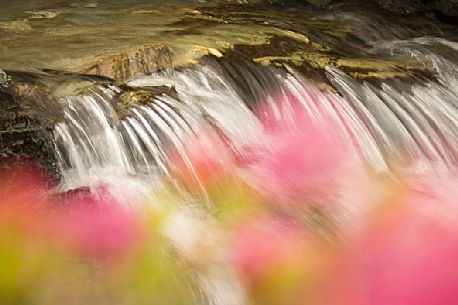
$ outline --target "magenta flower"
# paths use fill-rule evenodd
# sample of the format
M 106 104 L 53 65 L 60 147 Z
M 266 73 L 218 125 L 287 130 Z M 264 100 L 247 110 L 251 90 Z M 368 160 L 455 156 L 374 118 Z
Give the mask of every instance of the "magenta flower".
M 8 229 L 15 227 L 32 236 L 46 236 L 49 228 L 49 219 L 47 211 L 53 201 L 47 196 L 44 177 L 39 174 L 38 170 L 33 169 L 34 167 L 30 165 L 26 166 L 17 165 L 13 164 L 16 170 L 0 176 L 0 226 L 4 226 Z
M 271 107 L 265 107 L 258 111 L 266 130 L 266 138 L 262 144 L 254 148 L 250 148 L 251 168 L 259 172 L 258 178 L 260 181 L 257 186 L 262 188 L 262 192 L 271 196 L 278 202 L 301 202 L 307 198 L 312 200 L 316 197 L 331 192 L 334 186 L 344 173 L 342 169 L 344 161 L 347 155 L 347 151 L 337 131 L 336 124 L 329 120 L 323 119 L 319 126 L 315 124 L 311 117 L 292 95 L 286 95 L 278 99 L 277 108 L 282 109 L 287 101 L 289 112 L 282 115 L 274 114 Z M 258 152 L 257 157 L 252 151 Z
M 381 210 L 375 217 L 371 225 L 363 230 L 361 236 L 355 241 L 350 243 L 348 248 L 329 272 L 326 284 L 318 304 L 327 304 L 382 305 L 391 304 L 414 305 L 450 305 L 458 303 L 458 263 L 456 259 L 458 252 L 458 234 L 456 229 L 458 224 L 458 210 L 456 204 L 456 191 L 446 195 L 449 199 L 428 194 L 409 193 L 398 202 L 392 203 L 388 210 Z
M 131 212 L 122 209 L 120 203 L 105 193 L 102 187 L 97 194 L 77 194 L 72 198 L 68 199 L 67 205 L 67 209 L 57 216 L 57 228 L 58 234 L 62 241 L 67 243 L 80 255 L 102 259 L 113 258 L 120 258 L 128 254 L 137 246 L 140 236 L 140 225 L 138 221 Z
M 230 243 L 230 261 L 241 273 L 244 279 L 250 282 L 255 282 L 267 277 L 276 272 L 281 271 L 284 266 L 295 263 L 304 253 L 307 238 L 302 236 L 298 226 L 291 221 L 278 219 L 267 219 L 265 220 L 249 220 L 243 223 L 232 232 Z
M 364 244 L 365 264 L 360 266 L 369 286 L 368 293 L 370 300 L 367 304 L 373 304 L 442 305 L 458 304 L 458 264 L 456 260 L 458 253 L 458 234 L 456 230 L 458 223 L 455 218 L 455 224 L 449 225 L 447 219 L 434 214 L 429 208 L 442 209 L 445 202 L 437 202 L 430 198 L 421 198 L 424 196 L 415 196 L 409 200 L 403 210 L 397 211 L 395 216 L 377 225 L 375 230 Z M 450 212 L 458 217 L 457 211 L 454 207 Z

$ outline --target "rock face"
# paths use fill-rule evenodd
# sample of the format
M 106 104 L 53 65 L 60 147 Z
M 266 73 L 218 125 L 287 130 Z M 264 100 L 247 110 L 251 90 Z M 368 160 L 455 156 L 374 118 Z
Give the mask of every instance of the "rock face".
M 458 24 L 458 0 L 441 0 L 436 2 L 435 13 L 436 11 L 436 16 L 440 19 L 446 22 L 455 23 L 453 24 Z
M 24 95 L 20 95 L 22 89 L 26 89 L 13 80 L 9 80 L 10 76 L 0 70 L 0 168 L 6 168 L 13 162 L 17 162 L 27 160 L 38 160 L 38 167 L 52 172 L 49 176 L 57 180 L 59 175 L 56 165 L 56 157 L 52 148 L 52 119 L 47 115 L 43 115 L 42 108 L 33 104 L 30 96 Z
M 305 0 L 302 2 L 305 2 L 307 4 L 318 7 L 325 7 L 333 2 L 332 0 Z
M 375 0 L 375 2 L 384 9 L 391 11 L 405 13 L 409 13 L 422 12 L 432 7 L 433 1 L 411 0 Z
M 439 19 L 446 22 L 458 24 L 458 0 L 370 0 L 383 9 L 392 12 L 406 14 L 434 14 Z M 344 2 L 351 2 L 353 1 L 337 0 L 302 0 L 300 2 L 317 7 L 326 7 L 332 4 L 336 4 Z M 360 0 L 355 2 L 367 3 L 369 1 Z
M 0 87 L 5 88 L 3 87 L 7 87 L 9 82 L 9 78 L 7 74 L 2 70 L 0 68 Z
M 63 96 L 77 94 L 83 92 L 95 84 L 111 84 L 112 80 L 93 76 L 68 74 L 51 71 L 43 73 L 36 73 L 9 71 L 0 71 L 0 168 L 8 168 L 12 163 L 33 162 L 39 169 L 43 170 L 50 179 L 50 183 L 55 183 L 61 179 L 53 139 L 53 131 L 55 127 L 63 118 L 62 106 L 60 100 Z
M 287 0 L 241 0 L 243 1 L 239 1 L 239 3 L 244 3 L 256 5 L 269 5 L 282 6 L 286 4 L 287 2 Z
M 122 83 L 135 76 L 146 75 L 155 71 L 172 67 L 172 59 L 170 50 L 164 44 L 149 44 L 130 48 L 118 53 L 101 55 L 96 57 L 93 62 L 89 63 L 83 67 L 78 67 L 74 69 L 77 72 L 104 76 L 112 78 L 118 83 Z
M 433 13 L 439 19 L 446 22 L 458 24 L 458 0 L 390 0 L 373 0 L 381 7 L 386 10 L 399 13 L 429 14 Z
M 449 15 L 458 14 L 458 0 L 438 0 L 434 1 L 424 0 L 374 0 L 383 8 L 392 11 L 408 13 L 418 13 L 431 11 L 440 12 L 443 14 Z

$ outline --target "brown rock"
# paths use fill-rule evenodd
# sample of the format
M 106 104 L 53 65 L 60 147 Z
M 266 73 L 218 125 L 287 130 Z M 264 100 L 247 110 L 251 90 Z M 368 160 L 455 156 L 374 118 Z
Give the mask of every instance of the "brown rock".
M 117 53 L 103 54 L 96 57 L 93 62 L 87 64 L 83 67 L 76 68 L 74 72 L 78 72 L 104 76 L 114 79 L 117 83 L 121 83 L 133 77 L 145 75 L 161 69 L 172 67 L 172 57 L 169 48 L 162 44 L 149 44 L 130 48 Z
M 73 95 L 83 92 L 95 84 L 109 85 L 112 81 L 98 77 L 50 71 L 43 73 L 37 73 L 10 71 L 0 71 L 0 169 L 21 163 L 25 160 L 29 161 L 43 171 L 52 183 L 58 183 L 61 174 L 58 167 L 53 138 L 53 132 L 55 125 L 63 119 L 62 109 L 59 98 L 68 95 Z
M 253 5 L 268 5 L 281 6 L 285 5 L 287 1 L 285 0 L 241 0 L 243 1 L 238 1 L 235 3 L 243 3 Z

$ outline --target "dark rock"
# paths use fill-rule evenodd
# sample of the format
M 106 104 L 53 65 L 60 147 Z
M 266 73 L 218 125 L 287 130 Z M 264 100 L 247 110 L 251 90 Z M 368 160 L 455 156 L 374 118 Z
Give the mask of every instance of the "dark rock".
M 83 92 L 95 84 L 111 84 L 112 80 L 86 75 L 76 75 L 68 73 L 59 73 L 52 71 L 35 73 L 0 70 L 0 168 L 9 168 L 11 164 L 32 163 L 46 174 L 52 184 L 60 180 L 60 176 L 53 138 L 53 132 L 55 125 L 63 119 L 63 113 L 60 98 L 67 95 L 73 95 Z
M 124 84 L 121 88 L 122 92 L 119 96 L 119 98 L 115 106 L 116 112 L 119 118 L 122 119 L 126 117 L 129 113 L 131 108 L 137 105 L 149 104 L 156 96 L 160 96 L 165 94 L 172 97 L 179 99 L 174 87 L 163 86 L 145 87 L 140 87 L 132 88 Z
M 11 83 L 5 86 L 4 78 L 5 74 L 0 77 L 0 146 L 0 168 L 7 168 L 13 164 L 16 166 L 20 163 L 34 161 L 38 168 L 49 171 L 51 177 L 56 181 L 59 177 L 56 164 L 56 157 L 52 148 L 52 128 L 50 118 L 43 117 L 40 112 L 40 108 L 31 107 L 31 100 L 28 96 L 18 94 L 20 90 L 17 83 Z
M 281 6 L 285 5 L 287 1 L 285 0 L 248 0 L 244 1 L 248 4 L 259 5 L 268 5 Z
M 387 10 L 399 13 L 422 13 L 427 11 L 431 9 L 433 1 L 411 0 L 374 0 L 378 5 L 384 9 Z
M 438 0 L 434 1 L 426 0 L 375 0 L 376 3 L 381 7 L 386 10 L 398 13 L 417 14 L 435 14 L 440 20 L 451 23 L 458 23 L 458 0 Z
M 433 14 L 439 19 L 445 22 L 451 23 L 458 24 L 458 0 L 438 0 L 434 1 L 420 0 L 377 0 L 378 4 L 383 8 L 391 11 L 404 13 L 425 14 Z
M 333 2 L 333 0 L 303 0 L 305 3 L 316 7 L 320 7 L 322 8 L 327 6 Z
M 445 22 L 456 24 L 458 24 L 458 0 L 440 0 L 442 1 L 438 1 L 434 11 L 436 15 L 437 18 Z
M 371 0 L 367 1 L 363 0 L 357 0 L 353 1 L 349 0 L 300 0 L 299 2 L 321 8 L 326 8 L 333 4 L 352 3 L 356 3 L 367 4 L 371 2 L 375 4 L 380 8 L 386 11 L 401 14 L 434 15 L 442 21 L 450 23 L 458 24 L 458 0 Z

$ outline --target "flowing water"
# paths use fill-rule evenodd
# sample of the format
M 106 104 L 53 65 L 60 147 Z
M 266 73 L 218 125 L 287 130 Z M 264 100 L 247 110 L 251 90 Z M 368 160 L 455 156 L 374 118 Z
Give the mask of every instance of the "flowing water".
M 166 93 L 152 98 L 148 102 L 133 106 L 123 118 L 117 116 L 114 101 L 122 90 L 118 87 L 100 88 L 87 95 L 64 97 L 61 102 L 65 105 L 65 120 L 56 126 L 55 135 L 63 172 L 65 188 L 73 188 L 114 175 L 170 175 L 174 168 L 167 152 L 172 148 L 179 152 L 180 158 L 193 169 L 183 145 L 202 133 L 215 133 L 215 138 L 223 135 L 231 150 L 243 153 L 243 147 L 254 143 L 263 137 L 264 133 L 254 101 L 274 107 L 279 120 L 288 116 L 291 102 L 299 101 L 315 124 L 319 126 L 324 118 L 331 117 L 344 135 L 352 143 L 362 162 L 369 164 L 377 172 L 387 172 L 393 167 L 414 170 L 426 166 L 434 168 L 453 168 L 457 166 L 458 148 L 457 76 L 458 68 L 450 58 L 434 54 L 430 50 L 439 47 L 454 55 L 458 44 L 444 40 L 431 38 L 420 38 L 407 41 L 394 41 L 383 47 L 384 51 L 394 54 L 398 52 L 407 53 L 436 70 L 438 80 L 412 85 L 404 81 L 376 85 L 356 80 L 343 71 L 331 66 L 326 66 L 326 76 L 338 92 L 324 91 L 293 68 L 287 66 L 285 70 L 267 67 L 258 67 L 248 62 L 240 62 L 240 68 L 244 72 L 235 78 L 230 76 L 228 63 L 217 58 L 209 59 L 194 67 L 133 79 L 127 83 L 130 87 L 170 86 L 176 89 L 175 97 Z M 280 109 L 271 100 L 283 101 Z
M 83 83 L 93 83 L 89 90 L 60 90 L 48 84 L 49 98 L 61 112 L 53 133 L 59 169 L 63 176 L 58 189 L 62 191 L 100 183 L 117 177 L 152 181 L 160 177 L 172 177 L 177 170 L 170 152 L 175 150 L 191 175 L 196 176 L 185 146 L 189 141 L 203 141 L 200 135 L 209 134 L 220 143 L 231 157 L 244 154 L 244 147 L 266 140 L 259 109 L 269 106 L 279 120 L 287 119 L 298 102 L 317 126 L 331 118 L 362 163 L 377 173 L 392 173 L 398 171 L 444 170 L 457 167 L 458 147 L 457 143 L 458 47 L 455 27 L 416 17 L 407 18 L 385 15 L 360 5 L 337 5 L 330 11 L 308 8 L 294 3 L 282 9 L 266 6 L 243 6 L 211 1 L 207 3 L 178 1 L 165 3 L 139 1 L 52 1 L 38 6 L 28 1 L 9 3 L 0 14 L 0 62 L 3 69 L 35 72 L 47 68 L 55 82 L 68 77 L 54 70 L 95 73 L 115 78 L 110 85 L 85 77 Z M 74 80 L 67 81 L 67 87 L 79 88 L 81 81 Z M 135 101 L 138 91 L 145 94 L 140 103 Z M 35 76 L 45 83 L 48 76 Z

